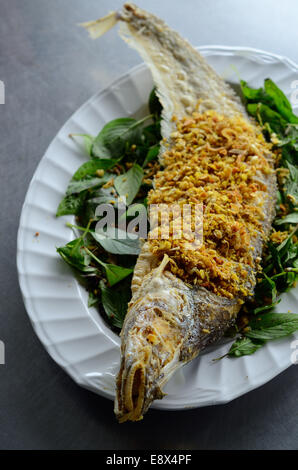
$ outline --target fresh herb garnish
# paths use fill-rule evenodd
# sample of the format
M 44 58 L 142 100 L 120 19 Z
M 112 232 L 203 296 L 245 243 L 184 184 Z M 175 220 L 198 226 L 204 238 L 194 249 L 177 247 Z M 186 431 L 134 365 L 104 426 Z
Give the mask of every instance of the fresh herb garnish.
M 278 194 L 275 220 L 273 224 L 273 234 L 265 246 L 262 264 L 263 271 L 258 274 L 253 302 L 245 306 L 239 318 L 239 326 L 237 330 L 237 334 L 241 333 L 232 346 L 227 355 L 231 357 L 237 357 L 254 353 L 268 341 L 284 337 L 291 334 L 298 329 L 298 314 L 282 314 L 269 312 L 279 303 L 281 293 L 286 292 L 295 285 L 298 271 L 298 243 L 296 234 L 297 230 L 298 214 L 298 117 L 294 115 L 290 102 L 272 80 L 266 79 L 264 83 L 264 88 L 254 89 L 249 87 L 246 82 L 241 81 L 242 94 L 246 102 L 246 109 L 259 123 L 267 140 L 271 140 L 278 155 L 277 165 L 278 179 Z
M 242 338 L 238 338 L 232 345 L 228 353 L 227 352 L 227 356 L 234 357 L 240 357 L 244 355 L 250 355 L 252 354 L 262 347 L 264 343 L 262 342 L 255 342 L 248 337 L 243 336 Z
M 108 170 L 112 168 L 117 164 L 117 160 L 109 159 L 102 159 L 104 160 L 97 159 L 93 159 L 86 162 L 80 166 L 73 176 L 71 181 L 79 181 L 89 177 L 89 178 L 98 176 L 101 174 L 101 170 Z
M 161 106 L 153 89 L 148 104 L 150 114 L 138 121 L 132 118 L 121 118 L 108 122 L 96 137 L 86 134 L 71 134 L 71 137 L 79 137 L 84 139 L 86 152 L 90 159 L 82 164 L 74 174 L 68 186 L 65 196 L 60 203 L 56 215 L 75 215 L 77 225 L 67 224 L 82 235 L 63 247 L 56 248 L 59 254 L 75 271 L 89 291 L 88 306 L 96 306 L 102 311 L 110 325 L 115 328 L 121 328 L 131 295 L 130 285 L 132 272 L 140 249 L 140 241 L 138 235 L 131 230 L 132 222 L 125 227 L 121 225 L 100 230 L 95 225 L 102 219 L 95 214 L 98 204 L 111 204 L 118 215 L 118 222 L 122 223 L 124 213 L 128 219 L 137 211 L 146 216 L 146 195 L 151 186 L 148 182 L 158 167 L 155 162 L 159 152 Z M 129 207 L 123 209 L 123 198 Z M 135 201 L 134 207 L 129 205 Z
M 109 253 L 120 255 L 138 255 L 140 250 L 140 242 L 139 237 L 135 234 L 129 233 L 122 230 L 118 228 L 107 227 L 106 231 L 102 230 L 98 230 L 95 232 L 90 232 L 96 242 L 100 244 L 103 249 Z
M 121 328 L 126 314 L 127 310 L 128 303 L 131 297 L 130 286 L 131 279 L 129 279 L 129 282 L 124 283 L 115 289 L 107 287 L 103 281 L 100 282 L 101 296 L 101 301 L 105 312 L 112 326 L 117 328 Z
M 143 179 L 144 173 L 142 168 L 138 164 L 134 164 L 127 172 L 123 174 L 116 177 L 114 181 L 114 185 L 117 192 L 120 196 L 125 196 L 127 205 L 130 205 L 139 191 Z

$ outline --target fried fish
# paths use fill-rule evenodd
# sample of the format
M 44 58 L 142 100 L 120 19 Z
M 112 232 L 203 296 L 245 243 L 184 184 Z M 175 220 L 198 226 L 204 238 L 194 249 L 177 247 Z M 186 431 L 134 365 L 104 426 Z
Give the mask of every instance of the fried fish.
M 113 12 L 99 20 L 83 24 L 95 39 L 119 22 L 121 37 L 138 51 L 151 70 L 159 99 L 162 105 L 162 144 L 159 158 L 164 168 L 155 177 L 154 189 L 149 193 L 148 203 L 202 204 L 204 211 L 204 243 L 198 250 L 188 250 L 180 239 L 149 239 L 143 246 L 135 268 L 132 284 L 132 297 L 121 333 L 121 364 L 116 383 L 115 413 L 120 422 L 141 420 L 153 400 L 164 397 L 162 389 L 176 370 L 196 357 L 205 347 L 218 340 L 233 323 L 244 301 L 253 294 L 263 246 L 269 233 L 274 215 L 276 183 L 271 146 L 264 141 L 260 130 L 248 117 L 242 104 L 230 86 L 221 79 L 194 48 L 157 17 L 127 2 L 120 12 Z

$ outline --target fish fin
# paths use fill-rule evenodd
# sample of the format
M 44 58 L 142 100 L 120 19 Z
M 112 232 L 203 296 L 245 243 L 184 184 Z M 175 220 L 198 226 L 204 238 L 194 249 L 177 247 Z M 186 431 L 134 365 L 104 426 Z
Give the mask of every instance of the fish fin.
M 101 18 L 94 21 L 84 22 L 79 24 L 79 26 L 81 26 L 85 28 L 89 33 L 90 37 L 94 39 L 98 38 L 104 34 L 115 26 L 118 20 L 118 16 L 117 12 L 113 11 L 107 15 Z

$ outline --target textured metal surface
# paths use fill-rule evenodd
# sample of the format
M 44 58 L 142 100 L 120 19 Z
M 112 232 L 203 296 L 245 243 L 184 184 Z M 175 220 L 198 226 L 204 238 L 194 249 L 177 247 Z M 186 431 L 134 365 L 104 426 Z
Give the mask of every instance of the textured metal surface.
M 265 386 L 242 397 L 227 405 L 188 411 L 171 412 L 151 411 L 142 423 L 120 426 L 113 420 L 112 403 L 77 387 L 49 357 L 36 338 L 28 321 L 18 287 L 15 263 L 15 245 L 19 214 L 27 187 L 35 169 L 49 142 L 72 112 L 94 93 L 140 61 L 139 57 L 125 46 L 113 31 L 103 38 L 100 47 L 91 41 L 75 24 L 102 15 L 121 4 L 117 1 L 100 1 L 34 0 L 5 2 L 1 0 L 0 41 L 0 79 L 6 84 L 6 105 L 0 105 L 1 190 L 1 291 L 0 338 L 6 345 L 6 365 L 0 365 L 0 448 L 100 448 L 114 449 L 157 448 L 220 449 L 261 448 L 298 449 L 298 434 L 296 392 L 298 383 L 296 368 L 292 367 Z M 221 1 L 205 2 L 191 0 L 187 2 L 146 0 L 138 3 L 164 18 L 194 44 L 219 44 L 252 46 L 286 55 L 298 62 L 298 53 L 295 44 L 298 6 L 294 1 L 286 0 L 282 3 L 267 0 L 250 2 L 248 15 L 246 2 L 226 1 L 224 7 Z

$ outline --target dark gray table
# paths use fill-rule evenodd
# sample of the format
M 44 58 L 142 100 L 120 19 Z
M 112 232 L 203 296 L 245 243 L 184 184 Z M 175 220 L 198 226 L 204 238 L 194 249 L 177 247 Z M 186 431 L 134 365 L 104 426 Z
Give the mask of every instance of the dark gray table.
M 1 295 L 0 338 L 6 345 L 6 365 L 0 365 L 0 449 L 151 449 L 298 449 L 298 408 L 297 399 L 298 381 L 297 368 L 293 366 L 265 386 L 242 397 L 227 405 L 182 412 L 164 412 L 150 411 L 142 423 L 119 425 L 114 420 L 111 402 L 79 388 L 49 357 L 34 334 L 26 314 L 19 289 L 15 261 L 18 221 L 27 187 L 37 165 L 50 141 L 71 113 L 93 94 L 140 61 L 138 55 L 121 41 L 114 30 L 97 42 L 90 41 L 85 32 L 75 25 L 79 22 L 96 18 L 121 5 L 122 1 L 110 0 L 0 0 L 0 78 L 6 85 L 6 105 L 0 105 L 1 182 L 0 187 L 1 215 L 1 246 L 0 255 Z M 214 44 L 252 46 L 288 56 L 298 62 L 297 35 L 298 3 L 294 0 L 207 1 L 193 0 L 143 0 L 138 3 L 162 16 L 195 45 Z

